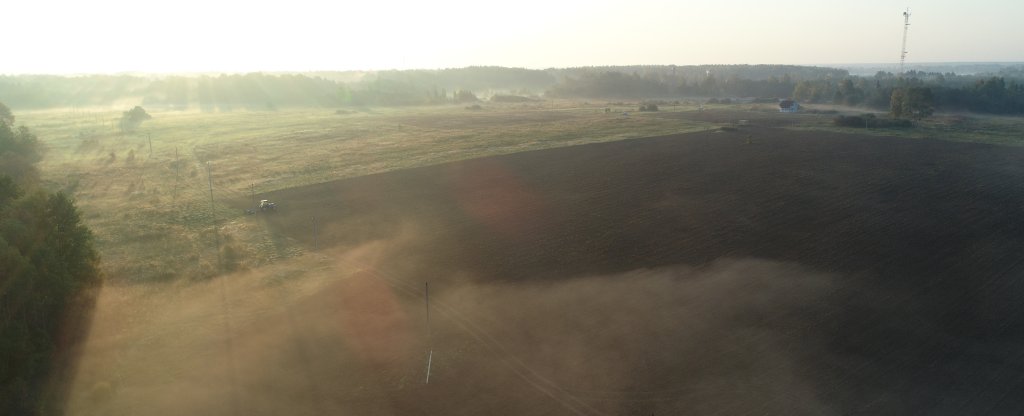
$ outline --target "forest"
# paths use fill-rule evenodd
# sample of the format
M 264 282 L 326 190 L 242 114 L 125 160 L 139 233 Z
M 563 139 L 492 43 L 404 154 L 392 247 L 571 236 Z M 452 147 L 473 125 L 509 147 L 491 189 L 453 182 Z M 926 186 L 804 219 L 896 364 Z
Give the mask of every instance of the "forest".
M 90 293 L 100 284 L 99 257 L 92 245 L 92 234 L 82 222 L 73 200 L 65 193 L 48 191 L 40 183 L 36 163 L 43 157 L 43 149 L 37 137 L 26 127 L 14 127 L 15 118 L 8 107 L 0 102 L 0 414 L 9 415 L 47 413 L 60 413 L 49 406 L 57 406 L 60 400 L 52 400 L 51 395 L 59 394 L 59 388 L 54 388 L 55 371 L 65 363 L 66 348 L 81 332 L 85 312 L 89 311 Z
M 15 109 L 139 105 L 158 110 L 232 111 L 238 109 L 271 111 L 288 107 L 396 106 L 458 103 L 482 98 L 518 96 L 537 98 L 599 99 L 694 99 L 727 98 L 795 99 L 807 103 L 825 103 L 888 110 L 894 89 L 928 88 L 937 111 L 966 111 L 997 114 L 1024 114 L 1024 67 L 1003 69 L 999 72 L 964 75 L 952 73 L 909 71 L 901 75 L 881 71 L 872 76 L 856 76 L 843 69 L 786 65 L 654 65 L 650 66 L 624 66 L 533 69 L 494 67 L 474 67 L 432 70 L 397 70 L 364 72 L 266 73 L 203 75 L 89 75 L 70 77 L 46 75 L 0 76 L 0 99 Z

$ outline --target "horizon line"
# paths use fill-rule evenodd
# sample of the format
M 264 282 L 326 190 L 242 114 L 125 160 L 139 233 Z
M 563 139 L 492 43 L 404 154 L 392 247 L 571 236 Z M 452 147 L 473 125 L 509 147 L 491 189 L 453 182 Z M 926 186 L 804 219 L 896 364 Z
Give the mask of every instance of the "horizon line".
M 493 68 L 522 69 L 539 71 L 580 68 L 625 67 L 641 66 L 656 67 L 733 66 L 754 66 L 765 65 L 810 67 L 844 69 L 841 66 L 866 66 L 870 67 L 899 66 L 898 62 L 837 62 L 835 63 L 791 64 L 777 63 L 745 63 L 723 64 L 716 63 L 694 64 L 613 64 L 595 65 L 534 67 L 494 65 L 474 65 L 428 68 L 388 68 L 366 69 L 319 69 L 263 70 L 259 69 L 243 70 L 188 70 L 176 71 L 172 70 L 164 71 L 141 70 L 64 72 L 36 72 L 32 71 L 16 72 L 0 72 L 0 76 L 65 76 L 116 75 L 198 75 L 221 74 L 249 74 L 256 73 L 279 74 L 332 73 L 347 73 L 400 71 L 437 71 L 473 68 Z M 1024 61 L 931 61 L 925 62 L 908 63 L 904 66 L 941 65 L 1024 65 Z

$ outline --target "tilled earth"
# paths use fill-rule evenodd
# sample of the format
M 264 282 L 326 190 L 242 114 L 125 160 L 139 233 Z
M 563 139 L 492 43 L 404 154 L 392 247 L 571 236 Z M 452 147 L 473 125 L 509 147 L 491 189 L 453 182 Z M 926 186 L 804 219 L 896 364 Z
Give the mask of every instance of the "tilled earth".
M 431 282 L 431 336 L 417 340 L 435 351 L 430 385 L 404 384 L 378 396 L 316 396 L 338 407 L 404 414 L 1012 414 L 1024 412 L 1024 218 L 1024 150 L 988 145 L 784 130 L 762 126 L 535 151 L 419 168 L 279 191 L 266 196 L 280 204 L 278 213 L 249 217 L 312 248 L 315 217 L 317 247 L 324 252 L 378 244 L 382 249 L 357 277 L 387 283 L 408 313 L 421 313 L 423 282 Z M 378 330 L 364 330 L 363 337 L 382 337 Z

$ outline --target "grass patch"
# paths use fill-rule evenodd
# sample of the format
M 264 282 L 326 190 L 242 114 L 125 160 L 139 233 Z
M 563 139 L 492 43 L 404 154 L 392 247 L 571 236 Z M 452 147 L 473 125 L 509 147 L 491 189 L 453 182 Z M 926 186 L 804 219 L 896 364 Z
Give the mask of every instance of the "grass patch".
M 157 112 L 133 134 L 122 133 L 118 128 L 120 110 L 48 110 L 17 114 L 19 124 L 29 125 L 49 149 L 41 166 L 51 186 L 73 192 L 89 226 L 94 230 L 106 275 L 113 280 L 145 281 L 208 276 L 218 262 L 217 241 L 234 240 L 233 255 L 240 267 L 255 266 L 302 253 L 297 243 L 265 235 L 257 222 L 244 220 L 242 211 L 228 207 L 226 200 L 246 200 L 254 189 L 257 195 L 270 191 L 346 178 L 478 157 L 558 147 L 703 130 L 711 124 L 706 122 L 641 115 L 607 114 L 599 107 L 560 102 L 506 105 L 489 105 L 486 111 L 467 112 L 461 106 L 364 109 L 340 113 L 329 109 L 302 109 L 216 113 L 186 112 Z M 214 203 L 211 208 L 207 168 L 212 174 Z
M 934 116 L 928 119 L 913 122 L 912 127 L 902 128 L 880 127 L 843 127 L 834 125 L 832 118 L 810 119 L 788 128 L 802 130 L 813 130 L 865 134 L 877 136 L 886 136 L 921 139 L 932 139 L 1014 146 L 1024 146 L 1024 118 L 1004 116 L 970 115 L 951 115 Z M 880 115 L 880 119 L 888 116 Z

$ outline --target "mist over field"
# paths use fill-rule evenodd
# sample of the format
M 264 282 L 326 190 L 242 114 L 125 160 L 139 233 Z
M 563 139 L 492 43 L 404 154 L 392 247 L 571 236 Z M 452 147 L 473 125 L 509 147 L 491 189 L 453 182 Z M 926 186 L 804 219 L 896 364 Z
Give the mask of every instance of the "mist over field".
M 267 193 L 275 201 L 289 201 L 289 209 L 244 218 L 221 228 L 237 248 L 252 229 L 267 230 L 279 252 L 299 246 L 302 253 L 204 281 L 109 285 L 103 292 L 70 394 L 69 414 L 271 413 L 433 414 L 455 412 L 498 414 L 847 414 L 860 411 L 894 412 L 1017 409 L 1019 309 L 1012 300 L 1024 294 L 1016 251 L 1021 224 L 1007 207 L 1018 206 L 1022 153 L 998 146 L 830 133 L 761 128 L 758 143 L 747 143 L 745 131 L 721 130 L 512 154 L 395 171 Z M 428 324 L 425 284 L 431 284 Z M 728 117 L 724 111 L 694 117 Z M 316 241 L 310 226 L 317 216 Z
M 449 414 L 825 414 L 972 411 L 1000 413 L 1020 409 L 1019 340 L 1022 224 L 1014 215 L 1023 202 L 1024 155 L 1015 146 L 1021 126 L 1014 118 L 942 115 L 904 127 L 837 126 L 828 112 L 781 113 L 772 103 L 644 102 L 659 111 L 634 111 L 636 103 L 547 100 L 331 111 L 304 109 L 212 112 L 148 111 L 139 105 L 109 121 L 106 113 L 38 111 L 24 116 L 49 137 L 39 181 L 74 196 L 89 227 L 103 262 L 95 264 L 96 285 L 80 285 L 55 323 L 57 376 L 40 382 L 39 393 L 63 414 Z M 33 193 L 0 202 L 7 240 L 23 245 L 68 227 L 47 225 L 52 212 L 74 213 L 64 199 Z M 14 295 L 23 294 L 33 270 L 50 270 L 44 251 L 17 264 Z M 82 247 L 89 235 L 80 230 L 77 238 L 51 247 Z M 12 398 L 23 385 L 14 380 L 3 392 Z M 32 143 L 31 130 L 18 130 L 17 141 Z M 424 294 L 430 283 L 430 324 Z M 261 209 L 258 200 L 273 201 L 276 208 Z
M 302 0 L 279 4 L 183 1 L 137 4 L 119 0 L 57 1 L 5 3 L 0 35 L 8 40 L 0 72 L 0 415 L 675 415 L 1024 414 L 1024 219 L 1024 57 L 1016 41 L 1024 36 L 1024 1 L 993 0 L 981 6 L 939 1 L 898 6 L 879 0 L 843 4 L 789 0 L 692 3 L 656 0 L 644 3 L 525 0 L 501 5 L 457 0 L 344 3 Z
M 479 322 L 494 330 L 500 350 L 515 356 L 546 386 L 558 394 L 566 393 L 605 412 L 622 413 L 689 409 L 698 413 L 726 407 L 733 414 L 761 409 L 775 413 L 829 413 L 829 407 L 819 401 L 815 390 L 821 370 L 803 359 L 822 350 L 828 339 L 816 327 L 815 316 L 826 312 L 820 300 L 835 296 L 839 286 L 833 277 L 796 266 L 771 261 L 723 259 L 705 268 L 675 267 L 628 272 L 620 275 L 587 277 L 549 283 L 539 282 L 457 287 L 448 302 L 455 305 L 465 319 Z
M 732 414 L 758 410 L 783 413 L 826 414 L 834 412 L 816 396 L 822 370 L 803 357 L 819 354 L 829 340 L 818 319 L 827 311 L 821 300 L 837 297 L 844 286 L 834 277 L 795 265 L 763 260 L 724 259 L 702 268 L 672 267 L 562 280 L 509 283 L 452 282 L 432 287 L 430 331 L 428 335 L 421 282 L 394 278 L 372 266 L 400 261 L 386 256 L 390 243 L 374 243 L 345 253 L 325 252 L 307 260 L 304 270 L 275 267 L 223 277 L 222 281 L 132 296 L 128 288 L 110 288 L 100 299 L 94 328 L 72 395 L 70 414 L 129 414 L 141 411 L 150 414 L 328 413 L 435 414 L 459 402 L 458 407 L 511 415 L 519 412 L 592 414 L 727 409 Z M 114 362 L 98 360 L 127 343 L 135 350 Z M 426 353 L 433 349 L 431 383 L 424 385 Z

